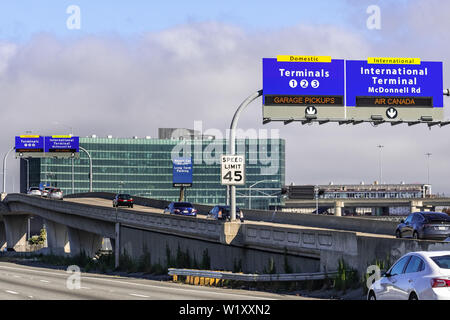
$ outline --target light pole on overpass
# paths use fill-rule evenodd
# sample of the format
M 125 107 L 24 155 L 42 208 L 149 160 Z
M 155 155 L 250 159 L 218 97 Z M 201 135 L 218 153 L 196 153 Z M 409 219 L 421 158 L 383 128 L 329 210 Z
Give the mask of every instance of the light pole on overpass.
M 427 183 L 429 186 L 430 182 L 430 156 L 433 154 L 431 153 L 427 153 L 425 154 L 427 157 Z
M 269 182 L 276 182 L 278 181 L 273 179 L 271 180 L 262 180 L 257 182 L 253 184 L 249 187 L 249 209 L 252 209 L 252 192 L 251 188 L 260 183 Z
M 259 97 L 262 96 L 263 90 L 259 90 L 251 95 L 245 100 L 241 104 L 236 111 L 233 117 L 230 127 L 230 137 L 229 141 L 230 145 L 229 151 L 230 150 L 231 155 L 235 155 L 236 149 L 236 131 L 237 125 L 240 115 L 245 108 L 253 101 Z M 231 221 L 236 221 L 236 186 L 231 184 L 230 189 L 230 205 Z
M 80 146 L 79 145 L 79 149 L 86 153 L 89 159 L 89 192 L 92 192 L 93 188 L 92 189 L 93 182 L 92 165 L 92 158 L 88 151 L 84 148 Z
M 3 193 L 6 193 L 6 161 L 8 156 L 11 151 L 15 150 L 15 147 L 12 147 L 5 155 L 3 161 Z
M 380 179 L 379 183 L 382 184 L 382 148 L 385 146 L 381 145 L 376 146 L 379 148 L 379 179 Z

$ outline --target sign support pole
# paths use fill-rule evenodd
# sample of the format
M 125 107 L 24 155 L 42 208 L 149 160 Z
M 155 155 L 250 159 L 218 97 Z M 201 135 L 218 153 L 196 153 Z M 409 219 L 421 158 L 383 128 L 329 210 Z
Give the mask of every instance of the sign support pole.
M 184 197 L 185 187 L 181 186 L 180 188 L 179 201 L 180 202 L 184 201 Z
M 237 125 L 240 115 L 245 108 L 253 101 L 259 97 L 263 95 L 263 90 L 261 89 L 251 95 L 245 100 L 241 104 L 236 111 L 233 117 L 230 127 L 230 137 L 229 141 L 230 145 L 229 151 L 230 150 L 231 155 L 235 155 L 236 151 L 236 129 Z M 231 184 L 230 189 L 230 205 L 231 221 L 236 221 L 236 186 Z

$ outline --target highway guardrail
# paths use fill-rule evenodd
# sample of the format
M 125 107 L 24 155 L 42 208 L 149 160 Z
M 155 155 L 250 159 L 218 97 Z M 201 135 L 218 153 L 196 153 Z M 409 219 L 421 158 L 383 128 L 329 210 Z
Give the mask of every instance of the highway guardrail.
M 189 269 L 182 269 L 168 268 L 168 274 L 174 277 L 174 281 L 176 281 L 178 276 L 195 277 L 209 279 L 231 280 L 235 281 L 258 282 L 287 281 L 322 280 L 331 277 L 339 273 L 337 271 L 331 272 L 303 273 L 275 274 L 253 274 L 235 273 L 223 271 L 213 271 Z

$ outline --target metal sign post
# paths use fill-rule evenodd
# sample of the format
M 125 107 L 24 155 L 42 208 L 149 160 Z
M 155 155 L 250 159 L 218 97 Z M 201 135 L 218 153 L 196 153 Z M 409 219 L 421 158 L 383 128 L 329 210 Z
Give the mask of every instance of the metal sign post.
M 259 97 L 262 96 L 263 90 L 259 90 L 253 94 L 243 101 L 236 111 L 233 117 L 230 127 L 230 138 L 229 140 L 230 146 L 229 150 L 231 155 L 235 155 L 236 151 L 236 130 L 238 121 L 243 110 L 253 101 Z M 236 221 L 236 186 L 231 184 L 230 189 L 230 207 L 231 221 Z

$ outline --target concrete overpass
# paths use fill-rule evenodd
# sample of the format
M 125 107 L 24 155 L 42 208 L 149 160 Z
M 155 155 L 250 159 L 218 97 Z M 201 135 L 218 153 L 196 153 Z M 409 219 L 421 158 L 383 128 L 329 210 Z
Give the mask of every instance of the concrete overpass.
M 334 208 L 337 216 L 342 215 L 342 208 L 369 208 L 392 207 L 410 207 L 411 212 L 424 211 L 434 211 L 436 207 L 450 207 L 450 198 L 446 197 L 440 198 L 393 198 L 373 199 L 361 198 L 357 199 L 349 198 L 327 199 L 318 199 L 318 203 L 319 207 L 323 207 Z M 287 199 L 285 202 L 285 208 L 316 208 L 316 200 L 314 199 L 309 200 Z
M 389 233 L 395 225 L 391 222 L 359 218 L 322 216 L 258 211 L 246 211 L 246 223 L 221 222 L 207 219 L 203 216 L 196 218 L 163 214 L 164 201 L 147 199 L 145 205 L 137 205 L 132 209 L 122 209 L 112 208 L 109 194 L 101 198 L 77 198 L 58 201 L 18 194 L 8 194 L 0 206 L 0 215 L 3 219 L 3 225 L 0 225 L 0 237 L 10 250 L 22 251 L 26 250 L 26 223 L 28 215 L 37 215 L 45 220 L 48 238 L 48 253 L 77 255 L 83 251 L 91 257 L 100 249 L 103 236 L 111 239 L 116 259 L 121 255 L 127 255 L 136 259 L 142 257 L 146 252 L 150 254 L 151 261 L 165 265 L 169 255 L 181 251 L 190 253 L 199 262 L 206 253 L 210 260 L 211 270 L 232 270 L 238 263 L 244 272 L 263 272 L 270 260 L 282 274 L 287 262 L 295 272 L 333 271 L 337 269 L 339 259 L 343 259 L 357 270 L 363 272 L 367 266 L 377 259 L 395 258 L 406 252 L 414 250 L 450 250 L 450 243 L 396 239 Z M 198 206 L 201 212 L 208 211 L 208 206 Z

